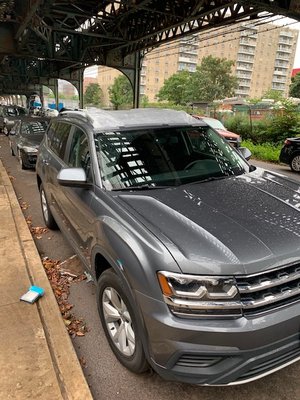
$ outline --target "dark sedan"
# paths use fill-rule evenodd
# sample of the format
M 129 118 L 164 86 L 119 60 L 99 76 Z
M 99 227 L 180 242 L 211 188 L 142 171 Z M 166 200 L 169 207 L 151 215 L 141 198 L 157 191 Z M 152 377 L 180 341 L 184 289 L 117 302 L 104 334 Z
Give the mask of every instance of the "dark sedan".
M 0 107 L 0 129 L 4 134 L 8 135 L 10 131 L 14 125 L 16 121 L 25 118 L 27 114 L 27 112 L 23 107 L 10 105 L 5 105 Z
M 11 130 L 9 134 L 9 141 L 11 150 L 11 154 L 18 157 L 22 169 L 36 168 L 35 167 L 37 156 L 38 149 L 39 145 L 43 138 L 45 132 L 49 123 L 49 119 L 42 118 L 44 119 L 32 118 L 24 120 L 20 121 L 17 121 L 14 126 Z
M 281 150 L 279 161 L 290 166 L 291 170 L 295 172 L 300 172 L 300 138 L 289 138 L 285 140 L 283 148 Z

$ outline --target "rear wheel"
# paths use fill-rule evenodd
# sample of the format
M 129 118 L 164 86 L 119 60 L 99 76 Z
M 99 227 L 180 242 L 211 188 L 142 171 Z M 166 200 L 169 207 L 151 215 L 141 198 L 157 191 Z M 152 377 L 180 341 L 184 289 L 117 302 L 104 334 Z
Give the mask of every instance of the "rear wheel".
M 300 172 L 300 154 L 297 154 L 293 156 L 290 162 L 290 167 L 292 171 L 296 172 Z
M 40 197 L 42 212 L 45 223 L 48 228 L 54 230 L 58 229 L 58 227 L 53 216 L 49 207 L 45 192 L 43 185 L 42 183 L 40 186 Z
M 130 300 L 126 293 L 122 280 L 116 275 L 112 269 L 107 269 L 99 278 L 97 286 L 97 295 L 98 309 L 103 328 L 111 348 L 118 360 L 127 368 L 133 372 L 138 373 L 145 372 L 149 367 L 146 360 L 142 344 L 137 328 L 136 318 L 134 310 Z

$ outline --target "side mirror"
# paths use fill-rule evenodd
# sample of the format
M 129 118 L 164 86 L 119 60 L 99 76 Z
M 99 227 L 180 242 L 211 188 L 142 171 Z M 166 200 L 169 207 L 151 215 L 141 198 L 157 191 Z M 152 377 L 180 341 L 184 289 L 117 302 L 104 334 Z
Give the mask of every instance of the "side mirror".
M 237 149 L 240 154 L 244 159 L 248 161 L 251 157 L 252 155 L 251 151 L 248 148 L 244 147 L 240 147 Z
M 57 176 L 57 180 L 60 186 L 84 188 L 86 189 L 91 187 L 91 183 L 89 183 L 88 184 L 85 170 L 82 168 L 65 168 L 61 169 Z

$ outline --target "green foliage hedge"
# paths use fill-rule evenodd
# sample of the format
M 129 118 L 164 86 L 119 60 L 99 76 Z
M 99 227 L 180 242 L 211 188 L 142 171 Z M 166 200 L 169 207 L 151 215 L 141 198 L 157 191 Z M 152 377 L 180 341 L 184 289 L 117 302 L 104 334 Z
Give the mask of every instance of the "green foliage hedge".
M 278 162 L 279 158 L 280 150 L 281 152 L 282 145 L 276 145 L 269 143 L 255 144 L 251 141 L 249 140 L 245 140 L 242 142 L 242 146 L 246 147 L 251 151 L 252 155 L 253 158 L 269 162 Z

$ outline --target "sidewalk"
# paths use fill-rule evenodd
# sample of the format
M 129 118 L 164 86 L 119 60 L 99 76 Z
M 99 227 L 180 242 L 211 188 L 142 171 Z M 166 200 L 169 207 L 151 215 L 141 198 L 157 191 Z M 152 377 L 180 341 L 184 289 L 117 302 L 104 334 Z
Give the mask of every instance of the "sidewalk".
M 36 248 L 23 215 L 6 171 L 0 160 L 0 323 L 0 399 L 11 400 L 37 399 L 46 400 L 93 400 L 71 341 L 63 323 L 58 306 L 43 268 Z M 36 303 L 32 305 L 19 300 L 20 296 L 25 293 L 32 284 L 43 287 L 46 294 Z

